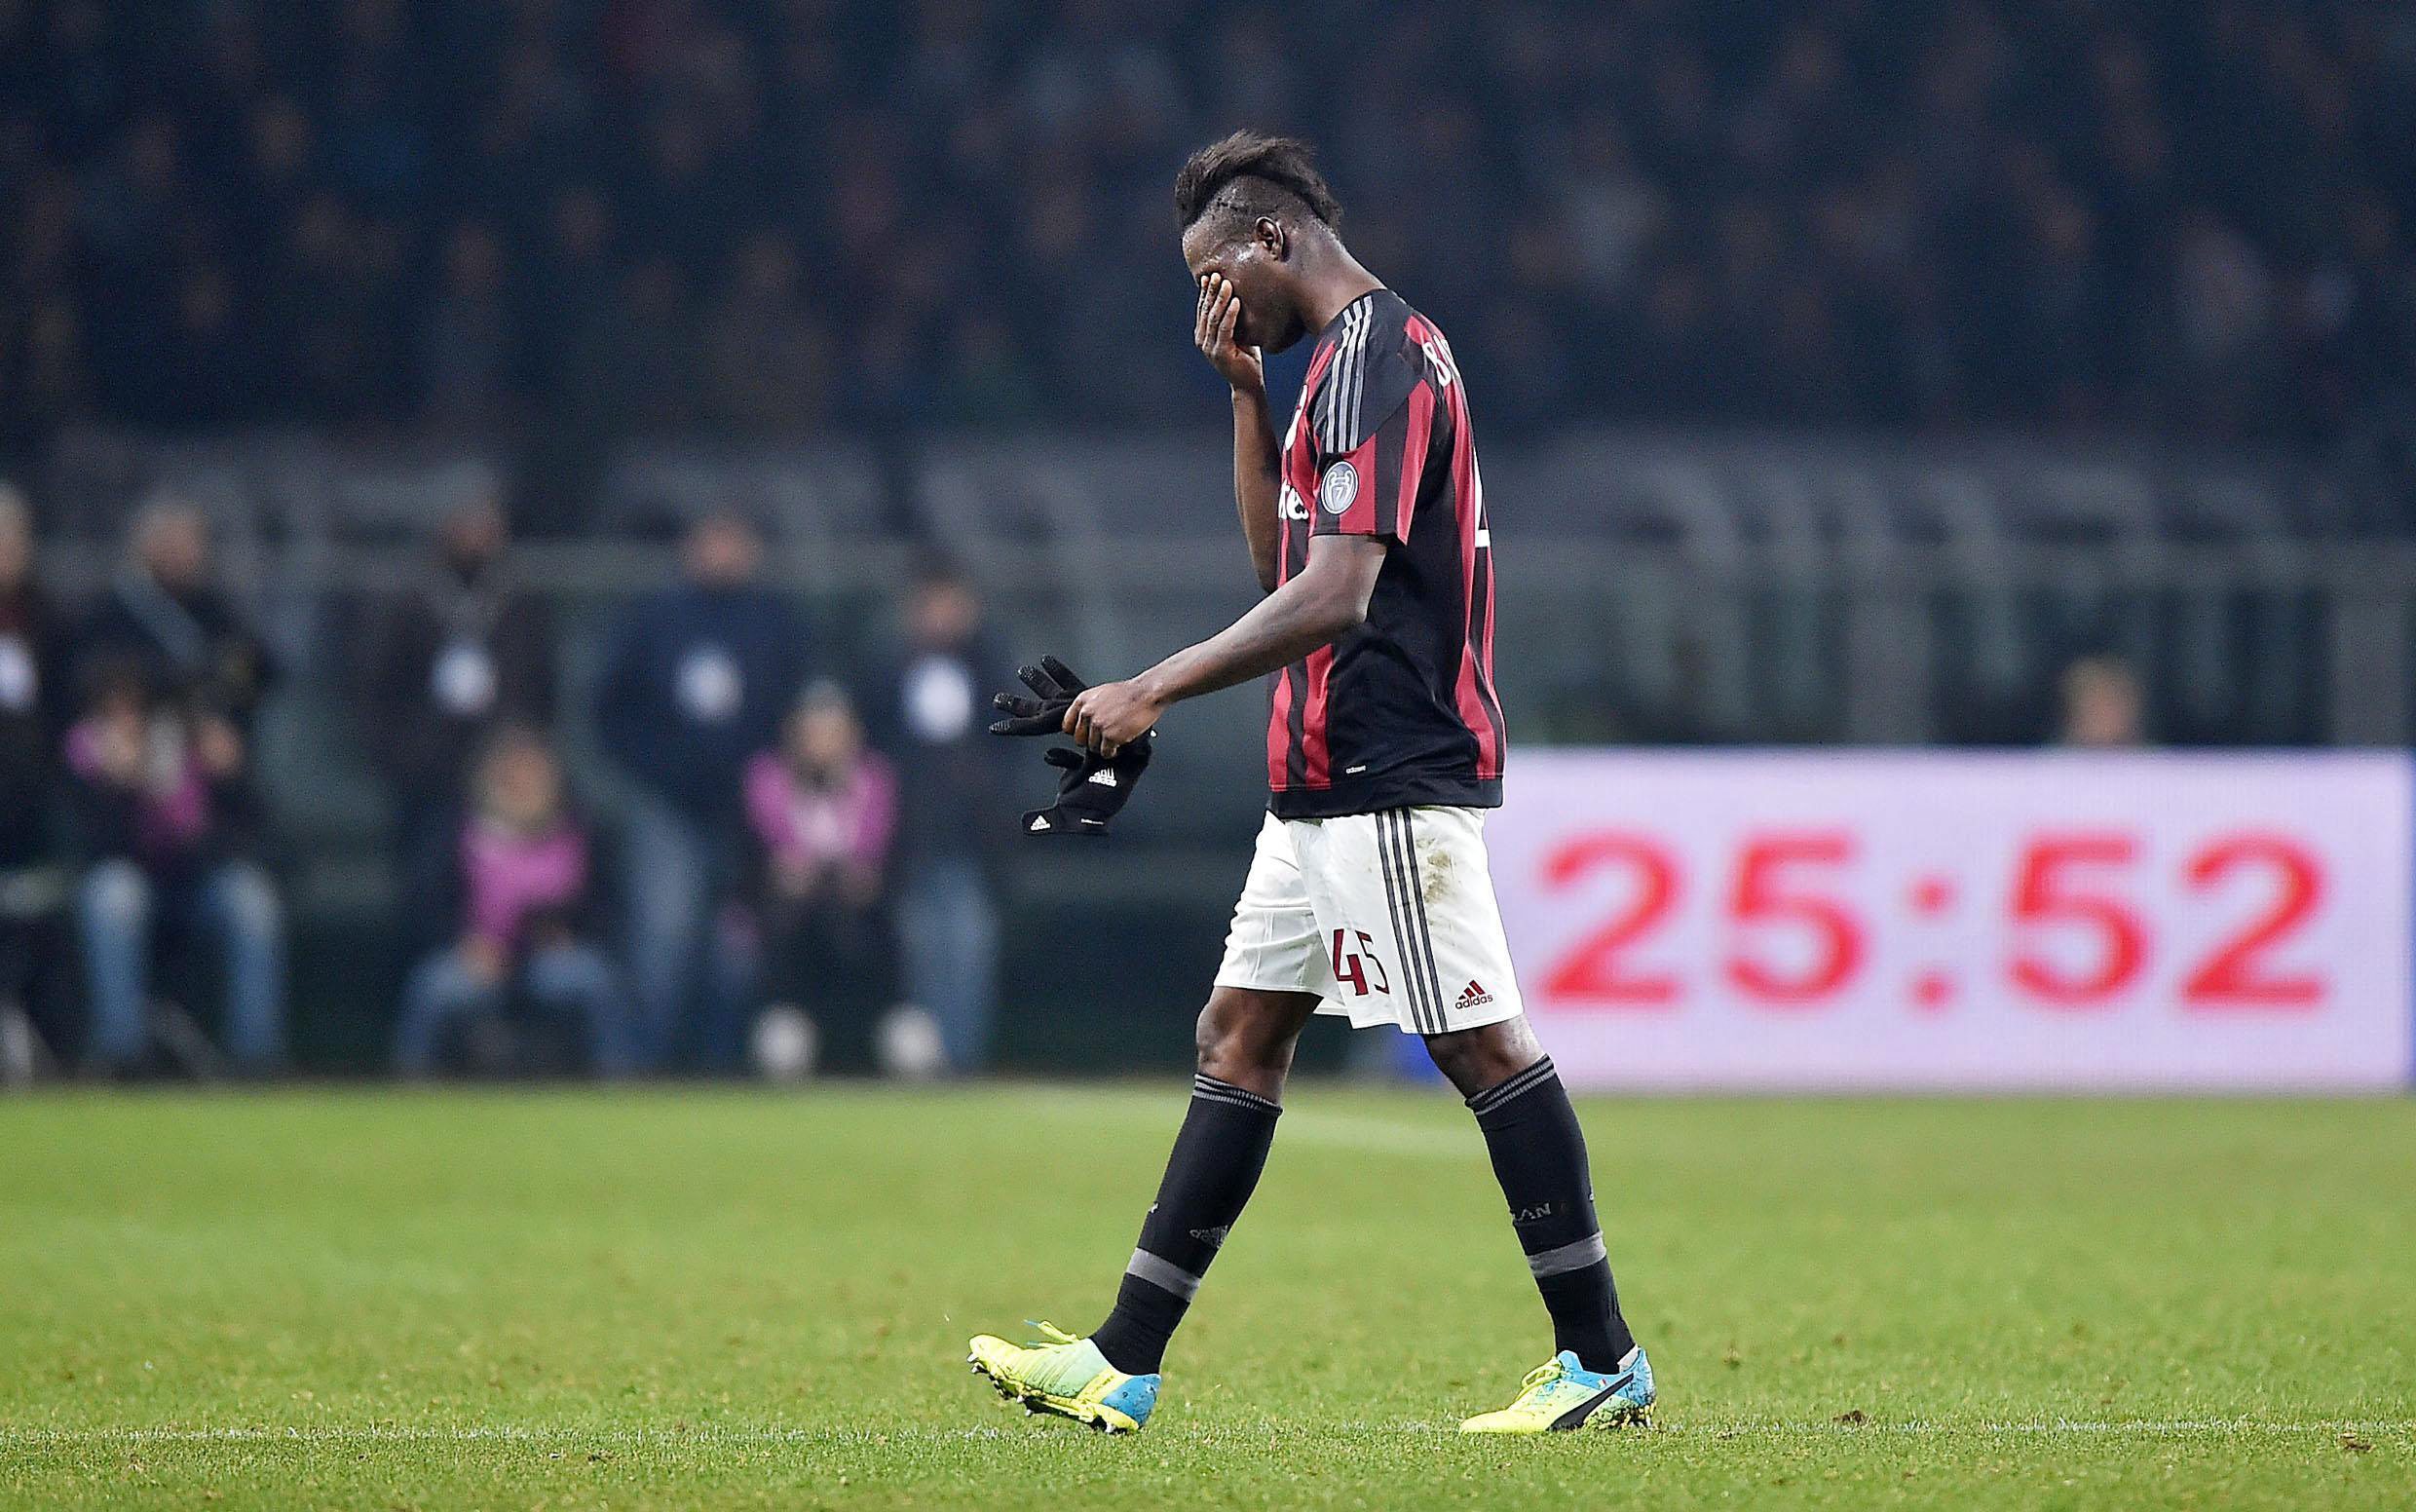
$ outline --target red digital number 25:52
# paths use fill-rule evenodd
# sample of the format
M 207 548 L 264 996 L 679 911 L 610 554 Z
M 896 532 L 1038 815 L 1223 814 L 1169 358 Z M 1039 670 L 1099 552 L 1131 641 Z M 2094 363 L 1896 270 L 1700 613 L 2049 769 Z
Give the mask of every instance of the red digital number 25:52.
M 2131 894 L 2140 882 L 2137 838 L 2117 829 L 2036 833 L 2020 846 L 2011 877 L 1982 892 L 2003 899 L 2006 944 L 1999 961 L 1985 966 L 2019 997 L 2051 1010 L 2083 1010 L 2115 1002 L 2140 985 L 2154 955 L 2154 931 Z M 1869 925 L 1838 885 L 1840 870 L 1858 859 L 1851 835 L 1839 829 L 1806 829 L 1748 835 L 1726 865 L 1718 896 L 1728 939 L 1714 968 L 1726 988 L 1745 1000 L 1782 1010 L 1831 1002 L 1857 985 L 1869 961 Z M 2311 921 L 2324 899 L 2324 870 L 2311 850 L 2287 835 L 2245 831 L 2214 837 L 2185 856 L 2178 879 L 2184 895 L 2203 896 L 2258 874 L 2266 879 L 2267 901 L 2185 964 L 2174 990 L 2183 1006 L 2212 1011 L 2304 1008 L 2322 1002 L 2325 987 L 2319 974 L 2281 966 L 2275 954 Z M 1677 850 L 1654 837 L 1624 829 L 1576 834 L 1546 853 L 1541 878 L 1550 890 L 1567 890 L 1620 872 L 1628 879 L 1620 906 L 1546 964 L 1542 984 L 1547 997 L 1576 1006 L 1642 1009 L 1675 1004 L 1684 989 L 1677 969 L 1640 963 L 1636 953 L 1673 918 L 1688 883 Z

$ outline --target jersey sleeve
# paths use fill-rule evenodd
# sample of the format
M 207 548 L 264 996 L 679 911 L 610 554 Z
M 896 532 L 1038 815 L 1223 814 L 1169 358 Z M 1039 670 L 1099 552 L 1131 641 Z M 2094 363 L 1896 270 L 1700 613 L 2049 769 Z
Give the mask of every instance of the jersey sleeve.
M 1437 411 L 1437 396 L 1422 354 L 1397 324 L 1379 345 L 1344 341 L 1324 374 L 1310 408 L 1317 466 L 1316 497 L 1311 511 L 1311 535 L 1362 535 L 1408 541 Z

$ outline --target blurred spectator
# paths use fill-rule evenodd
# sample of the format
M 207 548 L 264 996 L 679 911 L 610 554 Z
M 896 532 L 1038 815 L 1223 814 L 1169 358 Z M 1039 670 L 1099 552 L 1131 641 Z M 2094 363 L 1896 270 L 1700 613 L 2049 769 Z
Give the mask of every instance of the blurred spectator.
M 657 257 L 637 264 L 621 280 L 612 297 L 583 312 L 570 345 L 569 370 L 556 417 L 574 435 L 586 437 L 675 433 L 695 421 L 698 405 L 698 352 L 688 281 L 672 260 Z
M 396 822 L 394 855 L 416 926 L 407 942 L 414 956 L 454 927 L 451 912 L 431 907 L 454 871 L 465 782 L 470 762 L 486 736 L 507 722 L 547 729 L 553 714 L 556 668 L 553 622 L 544 601 L 518 584 L 507 559 L 510 531 L 499 500 L 484 495 L 452 510 L 438 526 L 430 572 L 394 608 L 373 638 L 360 708 L 362 738 L 392 787 Z
M 2385 332 L 2404 316 L 2416 59 L 2390 6 L 2031 7 L 1996 0 L 1766 7 L 1542 3 L 1491 8 L 1229 0 L 1190 8 L 925 6 L 626 4 L 557 0 L 534 9 L 468 4 L 233 7 L 257 66 L 222 63 L 189 6 L 153 17 L 79 0 L 17 30 L 13 195 L 0 345 L 39 402 L 0 412 L 37 441 L 65 422 L 396 419 L 419 397 L 438 424 L 484 422 L 479 397 L 515 395 L 585 429 L 641 430 L 683 419 L 700 361 L 708 416 L 748 432 L 790 430 L 835 408 L 867 422 L 1040 409 L 1059 419 L 1155 418 L 1182 399 L 1187 306 L 1164 228 L 1164 177 L 1185 147 L 1243 123 L 1302 132 L 1325 143 L 1364 255 L 1486 356 L 1501 419 L 1646 416 L 2150 428 L 2317 438 L 2340 435 L 2416 378 L 2416 352 Z M 1368 35 L 1353 67 L 1312 87 L 1321 38 Z M 810 317 L 786 265 L 812 268 Z
M 431 422 L 448 431 L 488 432 L 512 419 L 518 379 L 517 323 L 508 282 L 505 246 L 490 226 L 465 221 L 447 235 L 437 288 L 426 311 L 422 352 L 425 411 Z
M 2144 694 L 2139 679 L 2129 663 L 2116 656 L 2084 656 L 2067 666 L 2059 681 L 2060 709 L 2059 742 L 2068 746 L 2103 749 L 2133 748 L 2149 743 L 2144 721 Z
M 946 359 L 947 369 L 935 400 L 938 418 L 965 426 L 1010 427 L 1031 422 L 1039 415 L 1045 394 L 1010 324 L 994 315 L 975 311 L 958 322 Z
M 255 255 L 268 247 L 293 217 L 309 188 L 316 143 L 315 126 L 301 104 L 287 95 L 270 94 L 255 101 L 245 124 L 240 159 L 228 175 L 232 186 L 232 204 L 229 212 L 236 241 Z
M 239 293 L 226 267 L 205 260 L 177 270 L 163 315 L 128 334 L 143 345 L 142 359 L 115 368 L 112 374 L 118 408 L 131 420 L 169 429 L 230 425 L 259 414 L 263 397 L 263 367 L 254 341 L 255 323 L 238 304 Z
M 95 667 L 131 665 L 141 676 L 147 699 L 223 720 L 245 737 L 273 678 L 264 644 L 245 624 L 228 598 L 210 585 L 209 534 L 202 511 L 177 496 L 163 491 L 142 506 L 130 524 L 128 560 L 81 629 L 75 651 L 80 677 Z
M 395 370 L 410 347 L 390 324 L 399 247 L 334 195 L 321 191 L 300 204 L 264 260 L 268 268 L 259 316 L 271 340 L 277 345 L 284 383 L 280 410 L 292 418 L 321 423 L 351 424 L 372 419 L 402 387 L 402 374 Z
M 91 1026 L 87 1058 L 100 1070 L 136 1070 L 147 1048 L 153 958 L 162 925 L 214 949 L 225 980 L 225 1049 L 240 1069 L 257 1075 L 276 1069 L 283 1054 L 283 919 L 278 893 L 265 869 L 249 853 L 257 834 L 257 814 L 245 774 L 245 737 L 228 717 L 162 695 L 138 662 L 94 663 L 86 711 L 66 735 L 65 756 L 81 851 L 89 864 L 79 888 L 77 907 Z
M 882 745 L 896 761 L 902 797 L 895 896 L 905 998 L 936 1017 L 951 1069 L 976 1071 L 987 1063 L 995 999 L 999 930 L 993 872 L 1002 814 L 1010 811 L 1000 777 L 1003 743 L 987 735 L 989 695 L 1008 686 L 1008 672 L 983 635 L 981 603 L 973 585 L 953 566 L 932 561 L 922 568 L 907 592 L 902 655 L 881 675 L 876 702 Z
M 801 300 L 799 257 L 793 240 L 777 232 L 759 232 L 738 248 L 730 286 L 706 314 L 703 332 L 705 395 L 709 421 L 741 436 L 776 435 L 813 430 L 826 417 L 829 357 L 824 333 Z
M 444 894 L 453 905 L 459 938 L 422 961 L 406 986 L 395 1052 L 397 1071 L 409 1076 L 428 1076 L 441 1064 L 448 1039 L 504 1021 L 515 1005 L 525 1005 L 540 1031 L 568 1027 L 587 1068 L 605 1076 L 620 1076 L 632 1069 L 626 1011 L 612 965 L 596 944 L 596 862 L 588 830 L 567 802 L 560 763 L 545 739 L 531 729 L 507 727 L 497 732 L 478 759 L 471 811 L 451 832 L 455 864 Z M 522 1054 L 472 1054 L 470 1059 L 527 1066 L 547 1059 L 524 1050 Z
M 35 577 L 30 514 L 15 486 L 0 482 L 0 1083 L 22 1078 L 33 1072 L 32 1021 L 27 1011 L 41 921 L 55 908 L 57 894 L 57 769 L 64 707 L 60 626 L 56 610 Z
M 23 498 L 12 484 L 0 483 L 0 876 L 13 875 L 54 859 L 53 807 L 59 744 L 67 709 L 62 625 L 56 606 L 36 579 L 31 518 Z M 0 998 L 8 994 L 8 983 L 0 979 Z
M 815 684 L 783 724 L 779 746 L 755 756 L 745 773 L 745 802 L 753 855 L 751 883 L 763 951 L 763 996 L 775 1011 L 802 1013 L 830 1064 L 858 1070 L 876 1058 L 871 1030 L 877 1017 L 895 1001 L 895 945 L 887 905 L 888 865 L 897 817 L 897 783 L 887 763 L 865 748 L 861 724 L 846 693 L 833 683 Z M 884 1025 L 883 1047 L 917 1034 L 929 1040 L 928 1020 L 919 1025 Z
M 547 206 L 544 239 L 524 292 L 527 334 L 535 349 L 529 355 L 534 378 L 548 394 L 559 395 L 569 388 L 577 356 L 571 346 L 585 322 L 610 300 L 615 273 L 615 225 L 611 204 L 599 191 L 583 185 L 565 186 Z
M 683 544 L 685 583 L 629 606 L 610 634 L 597 697 L 596 721 L 602 748 L 633 784 L 626 842 L 626 950 L 640 1020 L 640 1063 L 659 1067 L 675 1059 L 716 1070 L 734 1069 L 739 1061 L 743 1009 L 726 949 L 710 934 L 717 907 L 740 881 L 743 772 L 750 758 L 773 743 L 804 679 L 808 650 L 804 627 L 784 598 L 754 584 L 763 548 L 754 526 L 740 516 L 724 512 L 693 524 Z
M 2272 282 L 2259 249 L 2215 212 L 2202 209 L 2185 218 L 2178 241 L 2172 295 L 2179 372 L 2173 401 L 2191 406 L 2200 428 L 2225 437 L 2253 432 L 2258 411 L 2275 400 L 2272 337 L 2274 307 Z
M 130 558 L 83 627 L 76 646 L 76 675 L 87 694 L 82 716 L 66 737 L 65 753 L 84 872 L 77 906 L 92 1020 L 90 1056 L 106 1067 L 131 1068 L 144 1052 L 152 957 L 161 924 L 176 936 L 199 935 L 218 953 L 225 972 L 227 1052 L 247 1072 L 272 1070 L 283 1053 L 283 918 L 277 888 L 259 858 L 266 827 L 250 772 L 252 722 L 271 678 L 265 648 L 209 582 L 208 531 L 199 510 L 174 495 L 160 494 L 138 510 L 129 528 Z

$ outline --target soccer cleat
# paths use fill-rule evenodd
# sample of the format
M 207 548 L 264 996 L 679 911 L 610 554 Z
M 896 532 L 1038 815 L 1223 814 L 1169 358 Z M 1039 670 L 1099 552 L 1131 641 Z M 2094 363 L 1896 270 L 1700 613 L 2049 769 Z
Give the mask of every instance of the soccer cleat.
M 971 1339 L 968 1361 L 975 1373 L 988 1378 L 1002 1397 L 1020 1402 L 1028 1413 L 1065 1416 L 1106 1433 L 1136 1432 L 1148 1421 L 1162 1382 L 1159 1375 L 1131 1376 L 1114 1368 L 1090 1339 L 1074 1337 L 1046 1322 L 1033 1323 L 1047 1342 L 1026 1346 L 986 1335 Z
M 1520 1396 L 1507 1408 L 1467 1418 L 1460 1427 L 1463 1433 L 1528 1434 L 1577 1429 L 1582 1426 L 1612 1427 L 1645 1420 L 1655 1398 L 1651 1370 L 1642 1347 L 1635 1347 L 1612 1374 L 1584 1371 L 1574 1353 L 1566 1350 L 1526 1376 Z

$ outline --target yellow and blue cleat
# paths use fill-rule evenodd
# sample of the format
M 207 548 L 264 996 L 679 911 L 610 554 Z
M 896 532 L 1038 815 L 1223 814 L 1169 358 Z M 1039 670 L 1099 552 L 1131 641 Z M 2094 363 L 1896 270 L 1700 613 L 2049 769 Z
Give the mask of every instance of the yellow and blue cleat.
M 1073 1336 L 1045 1322 L 1033 1323 L 1046 1342 L 1021 1346 L 991 1335 L 971 1339 L 967 1360 L 974 1372 L 988 1379 L 1003 1398 L 1020 1402 L 1029 1414 L 1050 1414 L 1073 1418 L 1105 1433 L 1136 1432 L 1147 1422 L 1154 1407 L 1161 1383 L 1160 1375 L 1129 1376 L 1111 1365 L 1091 1340 Z
M 1655 1397 L 1651 1369 L 1641 1346 L 1633 1348 L 1612 1374 L 1584 1371 L 1575 1354 L 1566 1350 L 1526 1377 L 1519 1396 L 1509 1407 L 1465 1419 L 1460 1428 L 1463 1433 L 1529 1434 L 1590 1427 L 1614 1427 L 1646 1420 Z

